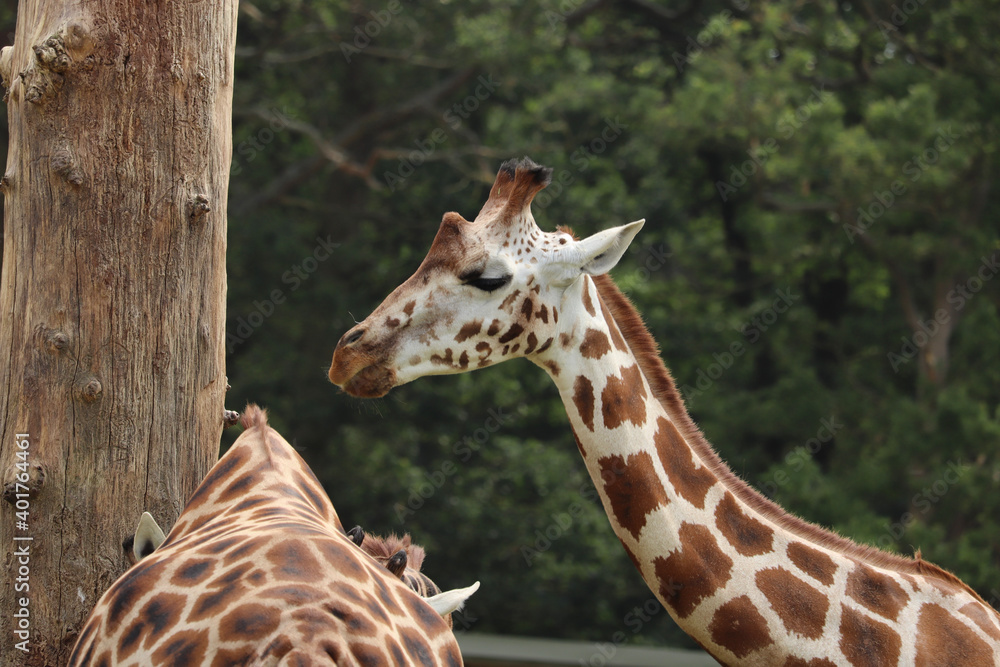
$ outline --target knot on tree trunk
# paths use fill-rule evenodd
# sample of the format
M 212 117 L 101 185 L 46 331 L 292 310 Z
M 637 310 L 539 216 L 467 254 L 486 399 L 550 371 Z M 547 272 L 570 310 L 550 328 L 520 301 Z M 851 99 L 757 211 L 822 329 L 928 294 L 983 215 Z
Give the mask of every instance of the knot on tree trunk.
M 82 171 L 76 164 L 69 150 L 62 149 L 55 152 L 51 158 L 51 168 L 72 185 L 79 186 L 83 184 L 84 180 L 84 176 Z
M 94 40 L 89 30 L 82 23 L 72 22 L 64 26 L 40 43 L 33 46 L 34 62 L 26 69 L 20 73 L 25 88 L 24 99 L 34 104 L 41 104 L 56 95 L 62 87 L 66 76 L 73 69 L 91 70 L 95 61 L 91 54 L 94 48 Z M 0 53 L 0 74 L 3 74 L 6 86 L 9 78 Z
M 53 353 L 58 353 L 68 348 L 70 341 L 69 336 L 63 331 L 56 329 L 50 329 L 45 332 L 45 344 L 49 351 Z
M 211 211 L 211 207 L 209 197 L 205 194 L 195 194 L 189 201 L 189 219 L 192 224 L 200 222 L 203 216 L 207 213 Z
M 5 501 L 15 506 L 18 499 L 24 499 L 25 493 L 30 501 L 37 496 L 45 481 L 45 471 L 41 464 L 33 461 L 29 463 L 22 463 L 19 467 L 17 463 L 12 464 L 4 471 L 2 496 Z
M 69 69 L 70 59 L 61 36 L 57 33 L 31 49 L 35 56 L 35 63 L 20 74 L 25 84 L 25 100 L 35 104 L 41 104 L 47 99 L 54 96 L 61 88 L 64 82 L 64 73 Z
M 86 381 L 80 383 L 79 390 L 80 396 L 83 401 L 87 403 L 92 403 L 100 397 L 103 391 L 103 387 L 100 381 L 94 376 L 84 377 Z
M 62 35 L 58 33 L 46 39 L 42 44 L 33 46 L 33 51 L 39 66 L 52 72 L 61 74 L 67 71 L 70 65 L 70 57 L 66 50 L 64 41 Z

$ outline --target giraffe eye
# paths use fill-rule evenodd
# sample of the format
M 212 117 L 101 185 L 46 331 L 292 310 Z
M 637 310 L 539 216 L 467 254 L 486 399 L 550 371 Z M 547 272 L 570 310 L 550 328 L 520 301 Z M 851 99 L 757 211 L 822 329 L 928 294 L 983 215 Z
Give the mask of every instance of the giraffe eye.
M 470 285 L 476 288 L 489 293 L 501 288 L 510 283 L 512 275 L 505 275 L 495 278 L 490 278 L 478 277 L 467 280 L 466 284 Z

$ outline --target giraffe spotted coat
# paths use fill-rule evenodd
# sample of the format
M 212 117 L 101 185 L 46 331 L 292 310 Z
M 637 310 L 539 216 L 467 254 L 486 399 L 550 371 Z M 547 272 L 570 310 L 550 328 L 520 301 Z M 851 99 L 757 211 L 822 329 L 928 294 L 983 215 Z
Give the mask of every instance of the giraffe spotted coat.
M 246 430 L 200 484 L 162 545 L 119 578 L 98 602 L 82 629 L 70 660 L 70 666 L 225 665 L 462 665 L 461 655 L 448 623 L 396 576 L 363 552 L 348 538 L 329 499 L 307 465 L 281 436 L 267 425 L 264 411 L 251 405 L 242 419 Z

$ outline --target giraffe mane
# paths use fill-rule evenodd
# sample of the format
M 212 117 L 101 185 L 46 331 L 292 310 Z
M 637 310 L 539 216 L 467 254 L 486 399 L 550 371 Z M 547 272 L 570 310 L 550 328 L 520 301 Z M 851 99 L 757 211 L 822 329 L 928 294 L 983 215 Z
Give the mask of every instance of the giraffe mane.
M 367 535 L 360 548 L 375 559 L 388 559 L 402 549 L 406 551 L 407 557 L 407 568 L 418 572 L 425 558 L 425 552 L 422 546 L 412 544 L 410 534 L 399 536 L 391 534 L 385 537 Z
M 248 430 L 252 428 L 258 427 L 266 429 L 268 427 L 267 416 L 267 411 L 255 404 L 248 403 L 240 418 L 240 424 L 244 430 Z
M 723 486 L 752 509 L 787 531 L 812 543 L 873 566 L 898 572 L 919 575 L 940 580 L 964 590 L 985 604 L 980 595 L 954 574 L 941 567 L 922 559 L 918 550 L 915 558 L 892 554 L 870 546 L 860 544 L 787 512 L 778 504 L 764 496 L 735 474 L 717 454 L 688 413 L 682 397 L 660 355 L 659 345 L 650 333 L 631 301 L 622 292 L 607 274 L 592 276 L 602 301 L 608 309 L 633 353 L 655 396 L 665 408 L 675 425 L 698 456 Z

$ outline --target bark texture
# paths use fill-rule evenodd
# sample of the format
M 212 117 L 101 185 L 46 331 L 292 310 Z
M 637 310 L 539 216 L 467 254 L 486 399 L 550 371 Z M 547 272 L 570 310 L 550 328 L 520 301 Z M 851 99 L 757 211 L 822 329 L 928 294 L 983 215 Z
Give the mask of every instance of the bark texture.
M 231 156 L 231 112 L 237 0 L 168 2 L 21 0 L 14 44 L 0 55 L 12 137 L 2 187 L 6 198 L 3 269 L 0 289 L 0 472 L 4 489 L 0 509 L 0 551 L 3 555 L 0 606 L 0 664 L 56 665 L 65 663 L 79 627 L 100 594 L 127 566 L 121 543 L 147 509 L 164 525 L 172 525 L 186 500 L 217 458 L 226 386 L 224 356 L 226 197 Z

